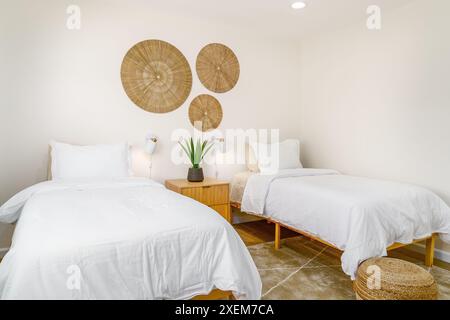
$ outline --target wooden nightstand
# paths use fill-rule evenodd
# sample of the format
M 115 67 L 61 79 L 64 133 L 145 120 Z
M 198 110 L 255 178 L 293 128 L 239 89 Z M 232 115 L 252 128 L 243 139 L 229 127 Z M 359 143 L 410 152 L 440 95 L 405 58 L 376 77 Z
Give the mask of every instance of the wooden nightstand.
M 189 182 L 185 179 L 173 180 L 167 180 L 165 183 L 167 189 L 168 189 L 186 196 L 198 201 L 208 206 L 216 211 L 224 217 L 227 221 L 231 223 L 231 213 L 229 191 L 229 182 L 216 180 L 211 178 L 205 178 L 204 182 L 195 183 Z

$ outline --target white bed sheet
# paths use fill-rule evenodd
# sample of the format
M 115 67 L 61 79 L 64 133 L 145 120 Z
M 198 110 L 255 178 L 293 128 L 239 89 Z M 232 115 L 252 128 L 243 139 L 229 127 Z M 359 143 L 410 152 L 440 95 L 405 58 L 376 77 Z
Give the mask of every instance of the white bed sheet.
M 212 289 L 231 290 L 237 298 L 259 299 L 261 294 L 261 280 L 255 265 L 247 249 L 233 228 L 215 211 L 197 202 L 165 189 L 162 185 L 143 179 L 125 179 L 112 182 L 46 182 L 32 187 L 17 195 L 0 208 L 0 222 L 12 222 L 20 216 L 14 234 L 12 246 L 0 265 L 0 298 L 5 299 L 189 299 L 198 295 L 208 294 Z M 78 270 L 81 274 L 79 290 L 76 284 Z
M 299 169 L 282 171 L 274 176 L 254 175 L 248 180 L 243 199 L 242 206 L 243 211 L 269 217 L 284 224 L 318 237 L 334 245 L 344 251 L 342 258 L 342 269 L 354 279 L 359 264 L 368 258 L 386 256 L 386 248 L 396 242 L 407 244 L 416 239 L 428 237 L 434 233 L 440 233 L 443 240 L 450 243 L 450 209 L 438 196 L 426 189 L 412 185 L 341 175 L 332 170 Z

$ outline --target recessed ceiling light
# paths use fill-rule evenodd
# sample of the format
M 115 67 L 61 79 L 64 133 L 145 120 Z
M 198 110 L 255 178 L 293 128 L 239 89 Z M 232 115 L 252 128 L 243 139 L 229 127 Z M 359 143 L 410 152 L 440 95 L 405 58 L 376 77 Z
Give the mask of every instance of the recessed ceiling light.
M 292 8 L 296 10 L 305 8 L 306 7 L 306 3 L 302 2 L 294 2 L 291 6 Z

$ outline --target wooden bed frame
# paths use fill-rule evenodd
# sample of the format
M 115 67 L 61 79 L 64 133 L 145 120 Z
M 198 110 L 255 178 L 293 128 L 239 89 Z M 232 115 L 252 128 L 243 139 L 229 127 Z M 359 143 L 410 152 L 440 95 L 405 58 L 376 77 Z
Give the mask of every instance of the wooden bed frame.
M 231 291 L 224 291 L 217 289 L 216 289 L 212 291 L 207 295 L 202 295 L 194 297 L 192 300 L 235 300 L 235 299 Z
M 281 246 L 281 226 L 292 231 L 300 234 L 308 238 L 319 242 L 329 247 L 331 247 L 341 252 L 342 250 L 333 245 L 328 242 L 310 234 L 304 231 L 298 230 L 292 227 L 283 224 L 279 222 L 272 219 L 259 216 L 260 217 L 275 225 L 275 249 L 279 250 Z M 414 240 L 412 243 L 406 244 L 396 243 L 388 247 L 386 251 L 391 251 L 400 248 L 405 247 L 409 245 L 422 242 L 426 242 L 425 263 L 426 267 L 432 267 L 434 263 L 434 254 L 436 234 L 431 235 L 433 236 L 427 238 Z M 240 203 L 232 202 L 231 206 L 239 210 L 241 209 Z

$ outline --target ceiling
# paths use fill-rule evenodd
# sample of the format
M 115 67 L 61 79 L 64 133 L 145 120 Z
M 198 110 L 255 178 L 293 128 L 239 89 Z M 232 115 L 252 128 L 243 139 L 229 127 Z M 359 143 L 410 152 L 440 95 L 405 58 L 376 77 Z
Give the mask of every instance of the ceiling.
M 230 23 L 240 27 L 257 28 L 269 34 L 290 37 L 301 37 L 317 31 L 335 28 L 360 20 L 364 21 L 367 16 L 366 11 L 369 5 L 379 5 L 383 11 L 391 10 L 416 0 L 303 0 L 308 6 L 303 10 L 293 10 L 290 5 L 296 0 L 175 0 L 145 0 L 153 9 L 192 16 L 198 18 L 212 20 L 222 23 Z

